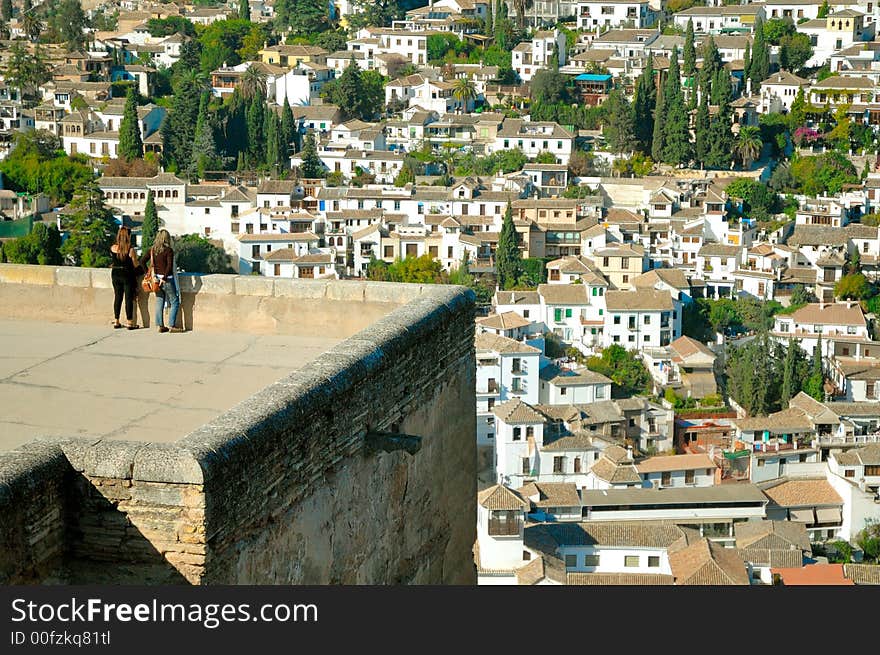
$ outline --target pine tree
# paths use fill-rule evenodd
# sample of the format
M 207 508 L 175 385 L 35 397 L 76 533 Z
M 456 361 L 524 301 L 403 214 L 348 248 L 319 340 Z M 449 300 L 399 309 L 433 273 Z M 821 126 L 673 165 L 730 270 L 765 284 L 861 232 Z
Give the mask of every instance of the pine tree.
M 162 132 L 164 145 L 163 154 L 167 165 L 174 170 L 181 171 L 186 170 L 190 162 L 201 98 L 202 84 L 192 73 L 180 77 L 176 86 L 169 111 L 163 123 Z
M 604 134 L 606 142 L 614 153 L 625 153 L 630 152 L 637 146 L 637 140 L 635 136 L 635 126 L 633 109 L 621 90 L 613 90 L 609 96 L 605 104 L 607 118 L 605 123 Z
M 750 74 L 750 78 L 752 82 L 752 93 L 755 94 L 760 90 L 760 83 L 764 81 L 769 75 L 769 48 L 764 37 L 763 26 L 763 20 L 759 15 L 755 22 L 754 35 L 754 41 L 751 53 Z
M 654 118 L 653 116 L 657 99 L 656 89 L 654 79 L 653 56 L 648 52 L 646 67 L 638 79 L 636 85 L 633 109 L 635 128 L 635 135 L 640 150 L 645 153 L 650 152 L 653 135 Z
M 498 287 L 502 289 L 512 288 L 516 283 L 521 272 L 521 254 L 518 243 L 518 238 L 512 216 L 512 208 L 508 201 L 496 251 L 496 266 Z
M 300 167 L 300 172 L 303 178 L 323 178 L 325 173 L 323 164 L 317 153 L 317 149 L 314 134 L 310 132 L 305 137 L 301 154 L 302 163 Z
M 204 92 L 201 99 L 190 163 L 188 167 L 188 173 L 191 179 L 203 177 L 205 170 L 217 169 L 221 164 L 217 151 L 213 127 L 211 123 L 207 108 L 209 103 L 210 93 Z
M 701 167 L 705 166 L 709 151 L 709 138 L 710 120 L 708 99 L 708 95 L 705 91 L 701 93 L 701 98 L 695 118 L 695 158 Z
M 666 114 L 664 122 L 662 161 L 675 165 L 684 165 L 688 164 L 692 156 L 687 113 L 681 88 L 681 80 L 678 59 L 678 49 L 674 46 L 671 54 L 669 74 L 664 92 L 666 98 L 664 102 Z
M 264 162 L 265 154 L 264 126 L 265 120 L 265 100 L 263 96 L 259 94 L 255 94 L 251 99 L 246 114 L 247 135 L 248 141 L 247 161 L 249 166 L 253 168 L 257 168 Z
M 285 96 L 285 103 L 282 112 L 280 127 L 281 137 L 283 144 L 282 156 L 286 159 L 292 151 L 293 146 L 296 136 L 296 127 L 291 107 L 287 98 Z
M 683 53 L 683 72 L 686 79 L 694 76 L 696 69 L 696 54 L 694 42 L 694 32 L 692 19 L 688 20 Z
M 96 182 L 91 181 L 76 191 L 70 205 L 72 213 L 67 216 L 65 227 L 68 235 L 59 252 L 76 266 L 93 267 L 106 267 L 111 264 L 110 249 L 118 229 L 112 214 L 105 204 L 103 194 Z
M 141 243 L 142 253 L 147 252 L 152 245 L 159 228 L 159 219 L 155 204 L 153 191 L 150 188 L 147 193 L 147 197 L 143 221 L 141 229 Z

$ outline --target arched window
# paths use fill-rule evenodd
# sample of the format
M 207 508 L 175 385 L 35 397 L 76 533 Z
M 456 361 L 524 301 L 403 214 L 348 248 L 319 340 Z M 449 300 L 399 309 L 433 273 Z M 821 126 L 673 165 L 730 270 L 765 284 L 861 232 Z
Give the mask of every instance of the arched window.
M 132 198 L 132 194 L 131 192 L 127 192 L 126 197 L 127 200 L 131 200 Z
M 145 192 L 140 192 L 140 198 L 141 200 L 145 200 L 146 196 Z
M 177 191 L 176 189 L 172 191 L 172 197 L 174 198 L 178 198 L 178 189 Z

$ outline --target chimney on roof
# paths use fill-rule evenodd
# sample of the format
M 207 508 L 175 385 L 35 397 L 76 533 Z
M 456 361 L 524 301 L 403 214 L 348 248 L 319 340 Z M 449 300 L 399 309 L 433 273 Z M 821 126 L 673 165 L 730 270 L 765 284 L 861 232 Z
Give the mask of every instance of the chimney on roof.
M 633 458 L 633 451 L 632 446 L 628 445 L 626 448 L 627 458 L 630 460 L 634 459 Z

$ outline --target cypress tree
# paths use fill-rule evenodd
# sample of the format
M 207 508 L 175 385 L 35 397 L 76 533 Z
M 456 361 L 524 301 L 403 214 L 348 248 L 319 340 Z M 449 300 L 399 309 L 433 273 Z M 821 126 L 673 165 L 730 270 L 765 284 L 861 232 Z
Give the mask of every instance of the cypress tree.
M 513 221 L 511 205 L 508 201 L 496 251 L 496 266 L 498 287 L 502 289 L 512 288 L 516 283 L 521 271 L 521 253 L 519 249 L 517 235 Z
M 806 393 L 815 399 L 820 401 L 824 400 L 824 377 L 822 359 L 821 335 L 817 336 L 817 342 L 814 348 L 810 371 L 810 376 L 807 380 L 804 389 Z
M 691 77 L 695 74 L 696 68 L 696 54 L 694 42 L 694 32 L 692 19 L 688 20 L 683 53 L 683 72 L 685 77 Z
M 143 158 L 144 153 L 137 111 L 137 105 L 136 92 L 133 88 L 129 88 L 119 131 L 119 142 L 117 155 L 127 161 Z
M 296 136 L 296 129 L 294 117 L 287 97 L 285 97 L 285 102 L 282 111 L 281 121 L 280 125 L 281 139 L 283 143 L 282 155 L 286 159 L 290 153 Z
M 713 37 L 711 35 L 703 42 L 702 49 L 703 65 L 700 71 L 700 84 L 703 93 L 708 92 L 718 69 L 722 67 L 723 63 Z
M 796 393 L 796 362 L 797 346 L 790 337 L 783 364 L 783 378 L 780 399 L 780 404 L 782 409 L 787 408 L 790 400 Z
M 264 115 L 265 111 L 265 101 L 261 94 L 254 94 L 251 100 L 246 113 L 246 119 L 248 143 L 247 162 L 250 167 L 257 168 L 263 163 L 265 155 L 264 127 L 265 119 Z
M 219 167 L 220 163 L 215 142 L 214 131 L 208 113 L 209 93 L 205 91 L 202 95 L 196 127 L 191 159 L 188 168 L 188 172 L 191 178 L 202 178 L 205 170 Z
M 141 229 L 141 244 L 142 252 L 147 252 L 152 245 L 159 228 L 159 221 L 154 199 L 153 191 L 148 189 L 144 218 Z
M 701 167 L 705 165 L 709 153 L 710 123 L 708 94 L 703 90 L 695 118 L 695 158 Z
M 751 53 L 750 74 L 750 78 L 752 82 L 752 94 L 757 93 L 760 88 L 760 83 L 764 81 L 769 74 L 769 49 L 766 43 L 763 30 L 763 19 L 759 16 L 755 23 L 754 41 Z
M 653 56 L 648 52 L 648 63 L 637 81 L 633 106 L 635 129 L 635 135 L 641 151 L 645 153 L 650 152 L 654 126 L 654 113 L 657 100 L 657 96 L 654 78 Z
M 606 142 L 611 148 L 613 152 L 620 153 L 630 152 L 637 144 L 633 111 L 632 107 L 621 90 L 613 90 L 605 104 L 607 110 L 604 134 Z
M 162 133 L 164 145 L 164 155 L 166 163 L 176 171 L 185 170 L 189 163 L 191 156 L 202 91 L 201 84 L 192 73 L 182 77 L 177 84 L 168 114 L 163 124 Z
M 664 94 L 666 98 L 664 102 L 666 114 L 664 124 L 662 161 L 675 165 L 685 165 L 691 160 L 691 147 L 689 133 L 688 119 L 681 88 L 681 81 L 677 47 L 673 47 L 670 62 L 669 74 Z
M 751 53 L 750 42 L 747 41 L 745 49 L 744 57 L 743 74 L 743 81 L 749 79 L 750 75 L 751 57 Z
M 249 0 L 240 0 L 239 7 L 239 18 L 246 20 L 250 20 L 250 11 Z
M 271 172 L 277 174 L 280 169 L 282 153 L 281 152 L 281 138 L 277 115 L 274 110 L 270 110 L 267 114 L 266 145 L 266 162 Z

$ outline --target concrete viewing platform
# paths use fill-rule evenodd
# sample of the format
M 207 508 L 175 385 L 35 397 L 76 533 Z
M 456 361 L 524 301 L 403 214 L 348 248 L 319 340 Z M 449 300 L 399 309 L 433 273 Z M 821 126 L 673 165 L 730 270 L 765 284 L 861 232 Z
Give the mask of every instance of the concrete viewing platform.
M 269 385 L 301 368 L 343 339 L 318 336 L 251 334 L 212 331 L 158 334 L 155 327 L 130 331 L 101 325 L 0 319 L 0 339 L 5 346 L 0 357 L 0 451 L 13 449 L 39 436 L 58 436 L 165 442 L 176 441 Z

